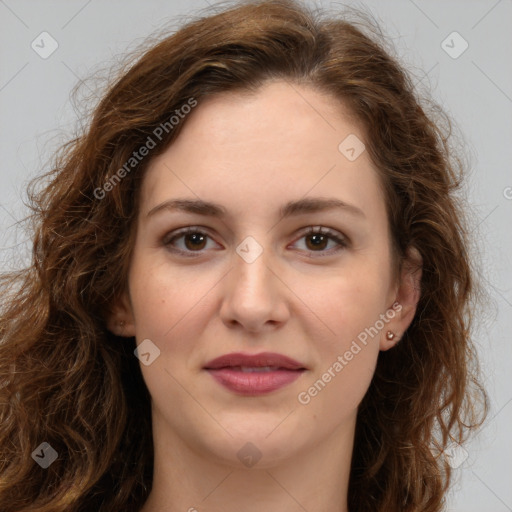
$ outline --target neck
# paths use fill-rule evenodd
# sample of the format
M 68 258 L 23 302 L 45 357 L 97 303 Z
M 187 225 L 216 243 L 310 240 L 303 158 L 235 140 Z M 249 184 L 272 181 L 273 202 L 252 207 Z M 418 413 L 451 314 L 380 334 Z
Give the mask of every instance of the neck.
M 230 459 L 221 459 L 216 453 L 208 453 L 206 446 L 188 446 L 186 442 L 169 432 L 169 427 L 157 414 L 153 414 L 153 425 L 154 453 L 155 451 L 153 485 L 150 495 L 140 512 L 221 512 L 260 512 L 264 510 L 268 512 L 302 512 L 306 511 L 325 512 L 347 512 L 347 495 L 355 427 L 355 417 L 350 419 L 319 444 L 293 451 L 293 440 L 286 446 L 263 447 L 263 442 L 259 443 L 262 448 L 261 452 L 253 445 L 230 439 Z M 261 459 L 252 466 L 250 457 L 262 453 Z M 271 451 L 272 457 L 263 457 Z M 240 447 L 245 445 L 243 449 L 237 457 Z

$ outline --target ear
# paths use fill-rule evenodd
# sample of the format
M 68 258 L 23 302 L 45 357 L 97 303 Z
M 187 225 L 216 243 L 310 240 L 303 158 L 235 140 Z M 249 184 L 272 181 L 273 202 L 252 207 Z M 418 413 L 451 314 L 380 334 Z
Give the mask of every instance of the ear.
M 406 252 L 406 257 L 403 262 L 398 284 L 394 293 L 395 297 L 392 301 L 394 303 L 391 309 L 395 313 L 393 317 L 388 313 L 390 320 L 382 331 L 380 343 L 380 350 L 388 350 L 397 344 L 411 323 L 416 312 L 417 305 L 421 295 L 422 258 L 418 250 L 411 245 Z M 389 332 L 394 333 L 393 339 L 388 339 L 387 334 Z
M 131 337 L 135 336 L 135 325 L 132 306 L 128 293 L 125 293 L 115 301 L 107 315 L 107 326 L 108 330 L 117 336 L 124 337 Z

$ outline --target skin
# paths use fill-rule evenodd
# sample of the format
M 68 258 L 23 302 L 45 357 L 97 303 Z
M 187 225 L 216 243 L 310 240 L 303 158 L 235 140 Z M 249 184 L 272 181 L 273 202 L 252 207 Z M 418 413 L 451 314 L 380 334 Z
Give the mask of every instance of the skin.
M 357 409 L 371 382 L 379 352 L 391 349 L 412 321 L 418 300 L 421 271 L 412 272 L 412 263 L 421 264 L 419 254 L 413 249 L 399 279 L 393 280 L 390 238 L 383 191 L 367 151 L 351 162 L 337 148 L 350 133 L 364 141 L 364 133 L 338 102 L 313 88 L 276 81 L 264 85 L 255 96 L 230 92 L 203 100 L 189 115 L 177 140 L 150 164 L 142 184 L 137 233 L 129 274 L 129 293 L 118 300 L 109 319 L 109 328 L 118 335 L 136 338 L 137 344 L 148 338 L 160 349 L 160 355 L 149 365 L 140 366 L 152 399 L 152 415 L 155 452 L 154 485 L 142 512 L 173 511 L 286 511 L 346 512 L 348 483 Z M 266 395 L 251 397 L 237 395 L 218 384 L 202 367 L 211 359 L 230 352 L 260 353 L 266 350 L 295 358 L 308 369 L 295 382 Z M 391 309 L 396 300 L 402 309 L 344 366 L 306 405 L 298 402 L 298 395 L 312 386 L 349 348 L 358 335 Z M 285 202 L 306 197 L 337 198 L 360 208 L 365 216 L 338 210 L 308 213 L 280 220 L 278 210 Z M 165 209 L 149 217 L 147 212 L 164 201 L 178 197 L 211 201 L 222 204 L 229 213 L 222 219 Z M 310 226 L 326 226 L 348 240 L 348 247 L 340 247 L 331 237 L 316 245 L 303 231 Z M 205 240 L 183 236 L 174 241 L 174 247 L 200 256 L 192 258 L 171 251 L 168 234 L 187 226 L 198 227 L 209 236 Z M 250 264 L 235 251 L 248 235 L 254 238 L 264 251 Z M 261 458 L 253 467 L 245 466 L 236 453 L 250 441 Z M 387 330 L 397 335 L 393 341 L 386 338 Z

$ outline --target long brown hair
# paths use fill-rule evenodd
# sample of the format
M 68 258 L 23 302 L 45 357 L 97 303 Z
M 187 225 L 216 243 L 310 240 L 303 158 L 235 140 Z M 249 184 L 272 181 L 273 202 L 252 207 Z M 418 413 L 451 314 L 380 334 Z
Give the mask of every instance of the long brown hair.
M 297 1 L 245 1 L 191 20 L 177 32 L 150 44 L 111 81 L 85 127 L 57 153 L 51 170 L 32 182 L 28 190 L 33 247 L 29 268 L 4 273 L 1 278 L 0 357 L 0 509 L 5 512 L 138 511 L 146 499 L 152 484 L 153 453 L 149 394 L 134 356 L 135 340 L 120 339 L 106 329 L 105 318 L 111 304 L 125 291 L 141 184 L 147 164 L 170 145 L 186 122 L 186 115 L 171 127 L 169 119 L 183 111 L 183 106 L 220 92 L 232 90 L 256 91 L 268 79 L 283 79 L 292 84 L 309 84 L 347 106 L 366 131 L 366 148 L 384 183 L 393 244 L 399 266 L 409 245 L 417 247 L 423 259 L 420 301 L 412 323 L 395 349 L 380 353 L 373 381 L 359 408 L 349 488 L 349 509 L 361 512 L 436 512 L 442 509 L 452 470 L 442 453 L 451 442 L 462 443 L 487 414 L 487 397 L 481 385 L 471 326 L 480 295 L 470 254 L 465 203 L 457 195 L 463 181 L 465 167 L 449 147 L 450 121 L 434 103 L 419 98 L 411 79 L 378 35 L 378 26 L 361 13 L 361 23 L 309 8 Z M 32 452 L 46 442 L 59 454 L 46 470 L 37 465 Z M 146 159 L 126 167 L 135 152 L 150 138 L 159 140 Z

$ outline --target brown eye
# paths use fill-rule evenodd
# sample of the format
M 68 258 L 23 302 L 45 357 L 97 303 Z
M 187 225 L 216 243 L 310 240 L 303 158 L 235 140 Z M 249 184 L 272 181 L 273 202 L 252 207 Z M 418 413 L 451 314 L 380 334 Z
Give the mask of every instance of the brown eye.
M 329 254 L 337 252 L 349 246 L 347 240 L 342 236 L 336 232 L 328 228 L 316 227 L 311 227 L 304 233 L 300 239 L 306 239 L 306 251 L 320 253 L 320 257 L 324 253 Z M 334 249 L 326 250 L 330 241 L 334 243 Z
M 194 249 L 199 250 L 203 249 L 205 244 L 206 235 L 199 233 L 188 233 L 183 235 L 187 249 L 194 250 Z M 189 244 L 186 243 L 189 242 Z
M 330 237 L 326 235 L 317 233 L 312 233 L 314 234 L 308 234 L 305 238 L 310 241 L 310 244 L 306 244 L 313 250 L 320 249 L 320 250 L 325 249 L 326 246 Z
M 207 239 L 210 238 L 208 234 L 196 228 L 188 228 L 176 232 L 170 237 L 166 237 L 163 242 L 163 244 L 172 250 L 183 254 L 189 253 L 200 252 L 204 250 L 207 243 Z M 176 247 L 177 243 L 176 242 L 181 239 L 183 239 L 183 243 L 181 247 Z
M 340 234 L 328 228 L 316 227 L 311 227 L 301 236 L 299 240 L 305 239 L 306 241 L 304 250 L 308 253 L 318 253 L 318 256 L 329 255 L 338 252 L 344 248 L 348 247 L 348 241 Z M 198 228 L 189 227 L 169 234 L 163 241 L 164 245 L 174 252 L 193 257 L 201 255 L 202 252 L 207 249 L 207 241 L 212 238 L 206 233 Z M 334 247 L 329 249 L 329 243 L 333 243 Z M 178 242 L 182 240 L 181 247 Z

